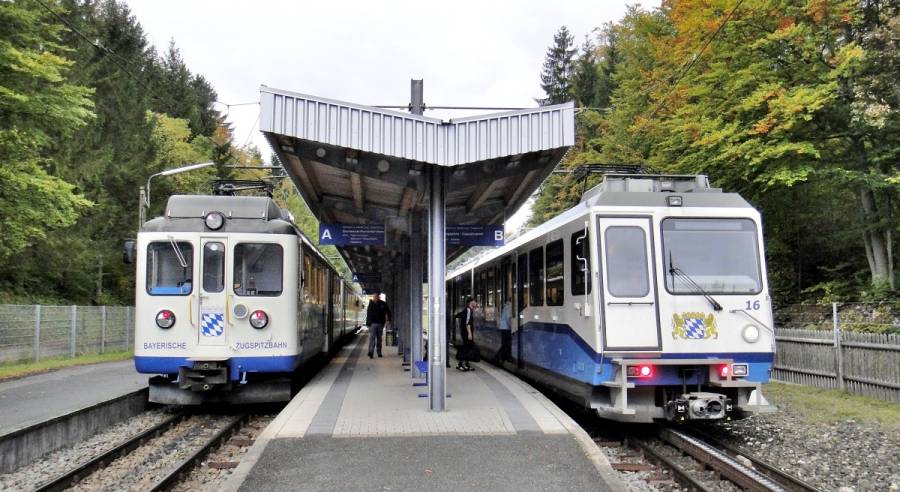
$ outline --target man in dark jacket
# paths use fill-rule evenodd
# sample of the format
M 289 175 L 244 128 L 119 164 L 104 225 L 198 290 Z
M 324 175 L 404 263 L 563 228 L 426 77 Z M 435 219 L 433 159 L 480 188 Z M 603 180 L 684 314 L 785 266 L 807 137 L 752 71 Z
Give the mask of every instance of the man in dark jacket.
M 390 321 L 392 316 L 391 312 L 385 301 L 381 300 L 381 293 L 377 292 L 373 296 L 367 308 L 366 322 L 369 332 L 368 356 L 372 359 L 377 347 L 377 356 L 382 358 L 382 334 L 385 323 Z

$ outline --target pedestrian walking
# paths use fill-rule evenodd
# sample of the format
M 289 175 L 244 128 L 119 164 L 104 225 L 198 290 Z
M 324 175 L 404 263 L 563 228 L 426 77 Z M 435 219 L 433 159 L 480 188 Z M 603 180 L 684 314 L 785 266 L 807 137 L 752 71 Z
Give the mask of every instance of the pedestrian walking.
M 478 304 L 473 298 L 467 298 L 466 306 L 462 318 L 463 322 L 461 330 L 462 343 L 457 350 L 457 355 L 458 363 L 456 368 L 461 371 L 470 371 L 474 369 L 470 366 L 469 362 L 480 360 L 477 347 L 474 342 L 474 332 L 476 311 Z
M 373 296 L 367 308 L 366 319 L 366 324 L 369 330 L 369 335 L 368 354 L 369 358 L 373 358 L 375 352 L 377 352 L 378 357 L 382 357 L 382 335 L 385 323 L 390 321 L 392 317 L 391 312 L 386 302 L 381 299 L 381 292 L 376 292 Z

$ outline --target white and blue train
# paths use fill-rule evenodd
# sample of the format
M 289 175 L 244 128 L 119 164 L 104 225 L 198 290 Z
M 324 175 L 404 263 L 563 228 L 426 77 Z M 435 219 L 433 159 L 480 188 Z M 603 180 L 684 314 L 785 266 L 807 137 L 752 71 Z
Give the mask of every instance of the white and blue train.
M 245 196 L 172 196 L 168 201 L 164 216 L 147 221 L 138 233 L 136 243 L 126 244 L 126 254 L 136 256 L 135 365 L 138 372 L 156 375 L 150 379 L 150 401 L 173 404 L 200 404 L 206 402 L 251 403 L 289 400 L 296 370 L 332 351 L 342 337 L 351 333 L 360 325 L 361 298 L 330 265 L 313 244 L 294 225 L 288 214 L 267 197 Z
M 765 268 L 760 213 L 738 195 L 711 188 L 706 176 L 637 175 L 608 175 L 602 183 L 585 194 L 580 204 L 480 259 L 447 275 L 447 287 L 451 313 L 462 309 L 465 297 L 472 296 L 480 303 L 483 319 L 477 324 L 475 338 L 483 353 L 493 354 L 502 347 L 498 326 L 506 301 L 511 321 L 511 361 L 504 366 L 593 410 L 604 418 L 634 422 L 736 419 L 754 412 L 774 411 L 762 395 L 761 385 L 768 381 L 775 349 L 772 313 Z

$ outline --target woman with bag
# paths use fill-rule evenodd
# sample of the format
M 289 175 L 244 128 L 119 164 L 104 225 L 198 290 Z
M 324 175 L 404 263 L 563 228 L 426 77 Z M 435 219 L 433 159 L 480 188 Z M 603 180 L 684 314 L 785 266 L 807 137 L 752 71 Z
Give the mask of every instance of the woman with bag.
M 463 314 L 463 324 L 461 330 L 462 344 L 457 351 L 457 356 L 458 362 L 456 369 L 464 372 L 474 370 L 468 362 L 477 362 L 481 359 L 478 348 L 474 343 L 474 331 L 475 315 L 477 307 L 477 302 L 471 297 L 467 299 L 467 305 Z

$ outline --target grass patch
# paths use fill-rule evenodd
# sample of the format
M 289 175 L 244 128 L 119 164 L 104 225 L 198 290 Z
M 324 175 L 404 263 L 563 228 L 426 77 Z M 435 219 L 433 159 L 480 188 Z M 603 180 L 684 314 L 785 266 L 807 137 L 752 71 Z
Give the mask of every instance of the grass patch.
M 40 373 L 62 368 L 90 364 L 123 360 L 133 357 L 133 351 L 115 351 L 102 354 L 80 356 L 73 358 L 63 356 L 44 359 L 37 362 L 21 362 L 0 364 L 0 381 L 7 379 L 20 377 L 32 374 Z
M 900 428 L 900 405 L 863 396 L 852 395 L 842 391 L 813 388 L 805 386 L 772 382 L 764 387 L 764 394 L 776 405 L 788 405 L 792 411 L 803 414 L 808 420 L 830 423 L 851 420 L 862 422 L 875 422 L 889 426 Z

